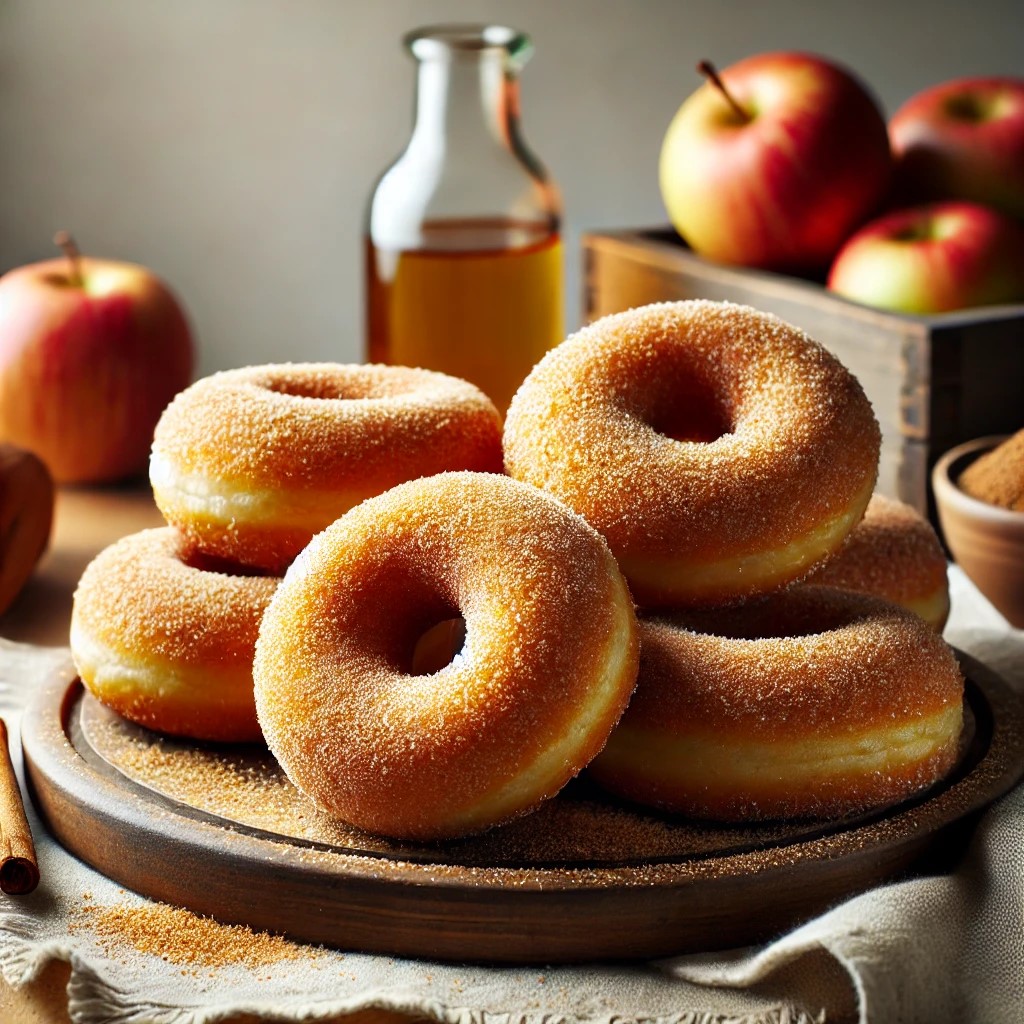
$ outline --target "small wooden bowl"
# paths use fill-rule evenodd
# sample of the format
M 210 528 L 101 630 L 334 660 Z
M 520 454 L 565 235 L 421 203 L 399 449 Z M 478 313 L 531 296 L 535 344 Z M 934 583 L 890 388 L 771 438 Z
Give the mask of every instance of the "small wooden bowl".
M 977 438 L 953 448 L 939 459 L 932 472 L 932 482 L 941 528 L 950 551 L 965 573 L 999 612 L 1016 628 L 1024 628 L 1024 512 L 1006 509 L 974 498 L 962 491 L 956 483 L 960 475 L 972 461 L 1004 440 L 1004 435 Z

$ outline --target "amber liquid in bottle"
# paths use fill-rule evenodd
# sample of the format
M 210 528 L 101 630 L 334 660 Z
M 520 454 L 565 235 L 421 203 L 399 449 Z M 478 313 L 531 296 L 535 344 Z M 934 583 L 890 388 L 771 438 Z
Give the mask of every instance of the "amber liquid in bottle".
M 559 235 L 509 221 L 462 221 L 425 225 L 423 248 L 401 251 L 380 249 L 367 240 L 368 304 L 368 355 L 371 362 L 426 367 L 469 380 L 483 390 L 504 414 L 515 391 L 537 361 L 563 338 L 562 249 Z M 500 246 L 494 243 L 510 239 L 523 243 Z

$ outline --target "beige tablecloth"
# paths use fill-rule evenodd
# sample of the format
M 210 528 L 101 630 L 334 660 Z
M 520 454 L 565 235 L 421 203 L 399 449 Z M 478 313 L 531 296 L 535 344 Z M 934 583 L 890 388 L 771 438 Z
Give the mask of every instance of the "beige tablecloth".
M 1020 787 L 984 814 L 965 860 L 954 874 L 909 880 L 861 894 L 764 948 L 683 957 L 640 966 L 599 965 L 569 968 L 478 968 L 300 948 L 295 956 L 254 965 L 197 966 L 128 945 L 117 946 L 93 927 L 81 907 L 146 907 L 146 902 L 89 869 L 58 847 L 33 817 L 43 884 L 30 898 L 0 898 L 0 971 L 13 986 L 26 983 L 53 957 L 70 962 L 69 1011 L 79 1024 L 204 1024 L 244 1010 L 279 1020 L 308 1020 L 368 1008 L 391 1009 L 455 1024 L 624 1024 L 629 1021 L 688 1024 L 833 1021 L 1007 1024 L 1024 1021 L 1024 787 Z M 1024 633 L 1012 630 L 955 568 L 951 570 L 953 609 L 946 637 L 1024 690 Z M 0 709 L 13 725 L 33 686 L 66 652 L 6 644 L 0 647 Z

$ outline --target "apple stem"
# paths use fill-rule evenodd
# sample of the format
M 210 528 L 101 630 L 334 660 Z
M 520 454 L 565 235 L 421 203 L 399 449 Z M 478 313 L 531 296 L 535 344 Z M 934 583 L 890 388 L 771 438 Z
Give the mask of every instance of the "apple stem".
M 719 91 L 743 123 L 747 123 L 752 120 L 751 116 L 738 102 L 725 85 L 714 65 L 709 60 L 702 60 L 697 66 L 698 72 L 705 76 Z
M 60 248 L 69 261 L 70 267 L 69 280 L 73 287 L 83 287 L 84 281 L 81 270 L 81 253 L 71 234 L 66 231 L 60 231 L 55 234 L 53 241 L 56 246 Z

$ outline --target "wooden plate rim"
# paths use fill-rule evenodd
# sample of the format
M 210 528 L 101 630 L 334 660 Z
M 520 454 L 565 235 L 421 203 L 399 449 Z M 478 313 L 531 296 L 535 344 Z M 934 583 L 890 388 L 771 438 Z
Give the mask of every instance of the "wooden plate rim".
M 237 859 L 276 860 L 295 848 L 309 852 L 308 864 L 324 874 L 387 884 L 459 889 L 493 886 L 504 890 L 513 878 L 517 891 L 563 889 L 606 889 L 611 885 L 633 885 L 641 868 L 630 863 L 617 867 L 581 865 L 465 868 L 427 861 L 402 861 L 385 852 L 354 853 L 317 842 L 277 835 L 215 817 L 163 796 L 122 775 L 130 790 L 129 798 L 84 758 L 69 739 L 67 725 L 82 684 L 66 669 L 50 678 L 26 713 L 22 730 L 26 764 L 35 790 L 61 786 L 70 798 L 105 818 L 104 795 L 120 808 L 125 823 L 145 833 L 162 832 L 169 843 L 203 847 L 215 856 L 224 856 L 219 841 L 225 830 L 232 832 Z M 917 810 L 922 802 L 951 805 L 949 814 L 932 821 L 929 831 L 936 831 L 978 810 L 1010 789 L 1024 774 L 1024 704 L 1004 680 L 975 659 L 957 651 L 970 687 L 980 696 L 991 731 L 986 749 L 961 778 L 941 791 L 862 824 L 811 839 L 798 840 L 776 847 L 776 862 L 767 861 L 761 851 L 654 861 L 659 871 L 645 886 L 679 887 L 707 880 L 682 871 L 697 858 L 719 877 L 765 873 L 778 867 L 815 859 L 814 850 L 825 839 L 842 841 L 884 821 L 887 843 L 920 838 Z M 981 769 L 991 774 L 988 786 L 970 785 L 970 799 L 959 801 L 959 793 Z M 154 802 L 162 806 L 158 827 L 151 814 Z M 468 880 L 457 875 L 460 870 L 473 876 Z M 855 856 L 857 843 L 844 856 Z
M 212 823 L 188 817 L 189 807 L 159 796 L 108 766 L 110 777 L 97 772 L 73 746 L 68 727 L 81 688 L 72 671 L 61 672 L 46 684 L 22 721 L 27 773 L 36 803 L 54 835 L 74 854 L 127 888 L 223 921 L 283 934 L 295 940 L 375 953 L 464 962 L 534 964 L 646 959 L 761 942 L 807 920 L 843 899 L 903 873 L 931 851 L 962 847 L 970 814 L 1008 789 L 1024 771 L 1024 712 L 1021 700 L 996 676 L 969 658 L 963 661 L 977 704 L 978 735 L 959 776 L 940 792 L 850 831 L 756 851 L 657 864 L 654 880 L 641 869 L 465 868 L 390 860 L 389 856 L 315 851 L 300 839 L 255 837 L 219 818 Z M 944 799 L 944 814 L 937 818 L 927 807 Z

